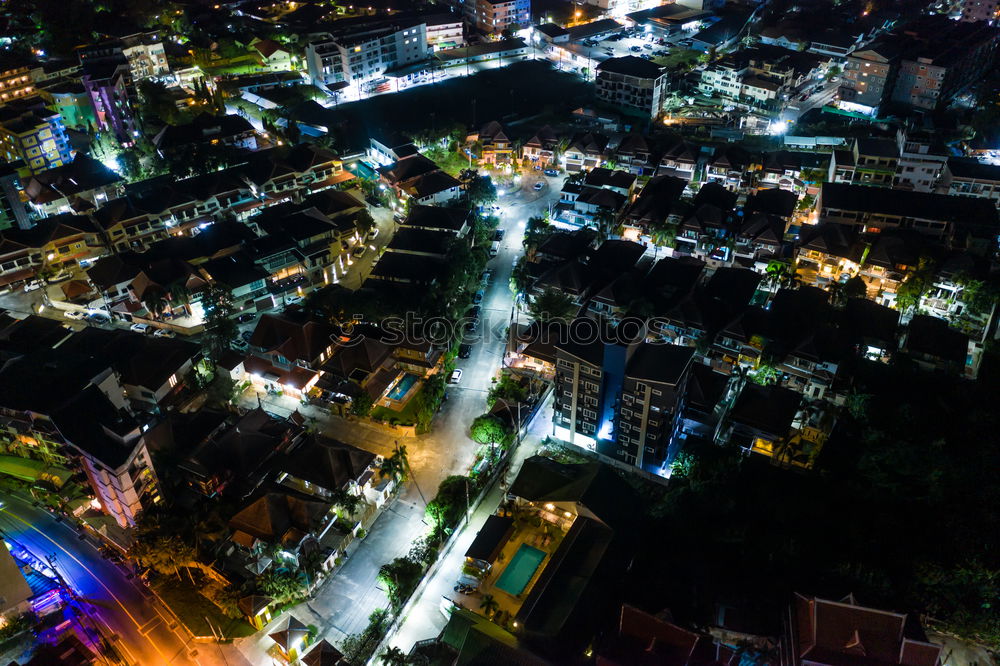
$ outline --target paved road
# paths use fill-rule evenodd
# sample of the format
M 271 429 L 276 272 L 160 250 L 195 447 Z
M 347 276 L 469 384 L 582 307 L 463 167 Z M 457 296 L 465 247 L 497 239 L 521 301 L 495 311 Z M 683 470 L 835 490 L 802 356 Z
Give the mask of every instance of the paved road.
M 371 611 L 388 606 L 386 595 L 376 582 L 378 570 L 385 563 L 407 552 L 413 540 L 423 535 L 428 528 L 423 521 L 425 502 L 433 497 L 440 482 L 449 475 L 466 473 L 474 460 L 476 447 L 467 434 L 472 419 L 486 410 L 485 399 L 493 377 L 500 367 L 505 341 L 493 331 L 503 332 L 509 323 L 513 299 L 509 286 L 514 261 L 523 253 L 522 241 L 527 218 L 547 212 L 550 203 L 558 199 L 563 178 L 548 178 L 537 172 L 531 172 L 522 179 L 521 189 L 501 197 L 501 227 L 506 233 L 500 252 L 487 265 L 495 274 L 484 294 L 481 333 L 468 359 L 460 359 L 457 364 L 463 371 L 462 383 L 449 387 L 447 400 L 435 420 L 433 432 L 423 436 L 398 440 L 406 447 L 414 478 L 393 505 L 378 518 L 366 538 L 359 543 L 339 572 L 326 581 L 312 600 L 293 609 L 291 613 L 302 621 L 320 628 L 320 634 L 337 644 L 347 635 L 361 631 L 366 625 Z M 328 435 L 384 455 L 390 453 L 397 438 L 390 432 L 332 418 L 321 420 L 321 426 Z M 289 613 L 284 613 L 253 637 L 239 641 L 239 649 L 253 663 L 260 663 L 271 643 L 266 634 L 285 627 Z M 533 190 L 533 184 L 539 181 L 545 182 L 541 191 Z M 283 414 L 281 405 L 276 403 L 267 407 Z M 297 407 L 290 403 L 283 407 L 288 411 Z
M 511 463 L 503 483 L 496 483 L 455 538 L 450 549 L 442 553 L 439 562 L 429 578 L 425 580 L 410 606 L 402 623 L 393 635 L 388 637 L 387 644 L 408 653 L 415 642 L 436 637 L 448 622 L 447 617 L 442 611 L 442 605 L 450 606 L 452 601 L 461 601 L 454 591 L 455 582 L 461 574 L 465 553 L 489 516 L 495 513 L 506 494 L 506 489 L 516 477 L 524 460 L 535 454 L 545 436 L 551 434 L 551 396 L 530 423 L 526 424 L 527 432 Z M 478 610 L 476 599 L 471 599 L 471 610 Z
M 105 559 L 88 540 L 84 540 L 64 521 L 57 522 L 51 514 L 8 492 L 0 494 L 4 506 L 0 511 L 0 529 L 7 538 L 14 540 L 41 561 L 55 554 L 55 568 L 93 610 L 93 616 L 106 626 L 109 633 L 121 637 L 114 643 L 130 663 L 136 666 L 151 664 L 182 664 L 206 666 L 247 664 L 232 647 L 189 643 L 184 631 L 175 624 L 137 579 L 129 580 L 122 569 Z

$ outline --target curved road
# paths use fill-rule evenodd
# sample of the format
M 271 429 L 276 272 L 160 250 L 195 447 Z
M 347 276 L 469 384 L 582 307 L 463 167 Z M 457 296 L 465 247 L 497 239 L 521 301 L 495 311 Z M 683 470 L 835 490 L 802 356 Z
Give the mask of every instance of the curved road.
M 37 558 L 43 561 L 54 555 L 55 568 L 92 609 L 92 616 L 105 628 L 106 634 L 114 634 L 113 643 L 131 665 L 186 664 L 206 666 L 217 664 L 246 664 L 231 647 L 190 643 L 184 632 L 136 578 L 130 581 L 123 569 L 103 558 L 90 539 L 84 539 L 65 521 L 57 521 L 52 514 L 7 491 L 0 491 L 0 529 L 5 537 L 17 542 Z

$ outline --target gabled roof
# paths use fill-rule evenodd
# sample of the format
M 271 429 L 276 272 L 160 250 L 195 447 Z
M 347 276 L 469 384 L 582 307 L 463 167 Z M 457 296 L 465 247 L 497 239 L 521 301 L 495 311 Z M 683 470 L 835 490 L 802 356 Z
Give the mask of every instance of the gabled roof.
M 308 628 L 303 623 L 293 616 L 289 616 L 288 623 L 284 629 L 268 635 L 273 640 L 287 652 L 296 646 L 302 645 L 307 638 L 309 633 Z
M 311 362 L 318 358 L 333 342 L 336 331 L 329 323 L 312 319 L 308 314 L 300 311 L 277 314 L 264 314 L 257 323 L 250 340 L 250 345 L 269 351 L 279 351 L 286 359 Z
M 386 166 L 378 168 L 378 172 L 388 181 L 393 184 L 397 184 L 410 179 L 436 171 L 438 167 L 436 163 L 421 154 L 418 153 L 404 158 Z
M 509 493 L 533 502 L 559 502 L 578 503 L 588 509 L 600 520 L 614 527 L 620 521 L 629 520 L 630 509 L 623 501 L 632 495 L 630 488 L 606 465 L 594 462 L 583 464 L 565 464 L 543 456 L 536 455 L 525 460 L 516 478 L 511 485 Z
M 628 212 L 628 219 L 633 222 L 654 223 L 661 223 L 666 220 L 676 203 L 682 195 L 686 186 L 686 180 L 670 176 L 664 175 L 651 178 L 643 188 Z
M 962 333 L 949 327 L 946 321 L 927 315 L 915 315 L 909 322 L 904 349 L 909 352 L 922 354 L 950 362 L 964 364 L 967 358 L 969 337 Z
M 793 603 L 794 622 L 797 629 L 798 644 L 793 647 L 796 659 L 815 663 L 838 664 L 851 664 L 855 666 L 882 666 L 889 665 L 918 666 L 935 666 L 938 662 L 940 647 L 906 635 L 907 615 L 860 606 L 851 596 L 837 602 L 796 594 Z
M 788 218 L 794 213 L 798 198 L 797 194 L 783 189 L 773 188 L 759 191 L 749 196 L 745 208 L 746 212 L 760 212 L 771 215 Z
M 593 187 L 611 187 L 623 189 L 630 189 L 634 184 L 636 180 L 635 174 L 623 171 L 610 169 L 602 167 L 598 167 L 591 170 L 586 176 L 584 184 Z
M 263 58 L 269 58 L 277 52 L 286 50 L 278 43 L 269 39 L 261 39 L 253 42 L 252 46 Z
M 589 154 L 602 154 L 607 147 L 609 141 L 608 137 L 598 133 L 588 132 L 574 135 L 568 146 L 567 151 L 576 150 L 582 153 Z
M 231 290 L 248 285 L 266 279 L 269 274 L 264 268 L 257 266 L 247 254 L 241 251 L 222 257 L 210 260 L 200 265 L 200 269 L 209 275 L 213 281 L 225 286 Z
M 412 204 L 406 218 L 403 223 L 404 227 L 448 230 L 458 233 L 466 226 L 470 213 L 467 209 L 458 207 L 443 207 Z
M 728 417 L 733 422 L 738 423 L 777 437 L 787 437 L 802 398 L 801 394 L 793 390 L 778 386 L 763 386 L 748 381 L 743 387 Z
M 249 133 L 254 133 L 253 126 L 245 119 L 237 115 L 226 115 L 216 116 L 206 113 L 202 113 L 193 119 L 190 123 L 183 125 L 168 125 L 153 139 L 157 148 L 166 150 L 175 149 L 186 145 L 216 140 L 223 141 Z
M 362 476 L 376 460 L 375 454 L 321 435 L 313 435 L 291 453 L 283 457 L 276 465 L 280 471 L 332 492 L 344 488 L 351 482 L 359 483 Z
M 53 168 L 31 176 L 24 188 L 31 200 L 37 203 L 43 203 L 63 197 L 71 197 L 81 193 L 123 182 L 122 177 L 99 161 L 79 152 L 72 163 Z
M 342 661 L 344 655 L 325 639 L 323 639 L 310 649 L 308 653 L 300 658 L 301 663 L 305 666 L 347 666 L 346 662 Z
M 833 223 L 821 223 L 816 225 L 803 225 L 800 232 L 799 245 L 801 249 L 810 250 L 837 257 L 846 258 L 860 258 L 857 246 L 857 232 L 855 228 Z
M 487 140 L 493 142 L 501 141 L 506 142 L 510 141 L 502 125 L 498 122 L 494 120 L 488 122 L 480 128 L 478 133 L 480 141 Z
M 462 183 L 457 179 L 443 171 L 438 170 L 420 175 L 403 184 L 403 188 L 409 195 L 419 199 L 460 187 Z
M 288 492 L 275 491 L 263 493 L 233 516 L 228 523 L 233 532 L 247 534 L 255 540 L 270 544 L 297 547 L 302 538 L 318 527 L 332 506 L 325 502 L 305 499 L 297 494 Z

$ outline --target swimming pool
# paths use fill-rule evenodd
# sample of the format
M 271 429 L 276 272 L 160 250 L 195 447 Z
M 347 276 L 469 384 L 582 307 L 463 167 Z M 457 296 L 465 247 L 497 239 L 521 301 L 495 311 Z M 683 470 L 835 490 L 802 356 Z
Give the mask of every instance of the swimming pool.
M 514 596 L 520 595 L 525 589 L 546 556 L 545 552 L 523 543 L 519 548 L 510 562 L 497 581 L 496 586 Z
M 388 397 L 393 400 L 401 400 L 412 387 L 419 379 L 419 377 L 415 375 L 407 373 L 399 381 L 388 394 Z

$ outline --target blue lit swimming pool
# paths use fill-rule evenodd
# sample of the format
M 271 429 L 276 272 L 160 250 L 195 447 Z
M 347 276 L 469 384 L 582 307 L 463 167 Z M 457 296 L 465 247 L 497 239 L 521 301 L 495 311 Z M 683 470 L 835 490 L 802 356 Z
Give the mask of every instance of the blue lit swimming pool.
M 523 592 L 546 556 L 545 552 L 523 543 L 519 548 L 510 562 L 497 581 L 496 586 L 512 595 L 517 596 Z
M 393 388 L 388 394 L 388 398 L 395 400 L 401 400 L 412 387 L 419 379 L 419 377 L 415 375 L 407 373 L 403 377 Z

